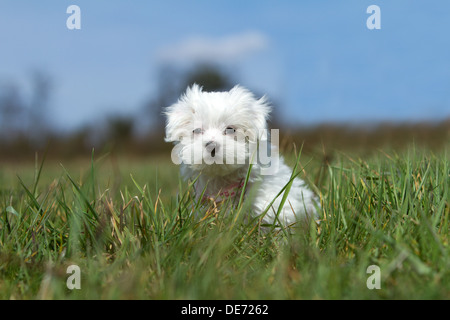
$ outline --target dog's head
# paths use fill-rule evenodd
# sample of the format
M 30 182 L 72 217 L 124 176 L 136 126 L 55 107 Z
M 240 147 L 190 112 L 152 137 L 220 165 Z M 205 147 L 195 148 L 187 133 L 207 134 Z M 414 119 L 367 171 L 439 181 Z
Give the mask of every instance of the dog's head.
M 264 97 L 256 99 L 252 93 L 241 86 L 237 86 L 226 92 L 205 92 L 197 85 L 192 85 L 176 103 L 166 108 L 165 113 L 167 117 L 166 126 L 166 135 L 165 140 L 176 144 L 176 154 L 180 160 L 194 170 L 208 171 L 212 174 L 223 175 L 243 166 L 251 154 L 251 146 L 255 146 L 259 140 L 267 140 L 267 121 L 270 111 L 270 107 Z

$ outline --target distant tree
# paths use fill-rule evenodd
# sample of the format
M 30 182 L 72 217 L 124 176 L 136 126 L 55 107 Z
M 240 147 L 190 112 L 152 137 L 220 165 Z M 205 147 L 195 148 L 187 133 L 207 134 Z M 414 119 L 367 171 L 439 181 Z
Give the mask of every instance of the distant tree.
M 29 129 L 30 138 L 40 143 L 44 140 L 51 130 L 48 121 L 48 107 L 52 86 L 52 82 L 50 77 L 47 73 L 37 70 L 32 73 L 32 87 L 33 89 L 29 109 Z
M 131 140 L 133 130 L 134 122 L 133 118 L 130 117 L 120 116 L 109 117 L 107 125 L 108 138 L 114 141 L 114 143 L 119 144 L 123 143 Z
M 204 91 L 222 91 L 232 89 L 233 83 L 230 78 L 220 67 L 212 65 L 198 65 L 187 71 L 183 71 L 166 65 L 161 67 L 158 73 L 157 93 L 156 97 L 145 104 L 145 113 L 149 116 L 151 124 L 151 132 L 155 139 L 160 139 L 164 133 L 165 119 L 163 115 L 163 108 L 175 103 L 181 94 L 185 91 L 187 87 L 195 83 L 203 87 Z
M 195 83 L 203 87 L 203 91 L 227 91 L 231 89 L 234 85 L 228 76 L 216 66 L 210 65 L 201 65 L 187 73 L 186 77 L 181 90 L 185 90 L 189 86 L 193 85 Z
M 12 83 L 8 83 L 0 86 L 0 133 L 3 140 L 8 140 L 14 138 L 20 131 L 24 129 L 24 119 L 23 115 L 25 111 L 25 107 L 24 102 L 19 90 L 18 86 Z
M 149 115 L 150 130 L 152 133 L 157 135 L 159 140 L 162 137 L 165 124 L 165 119 L 163 115 L 163 108 L 175 102 L 178 97 L 181 77 L 178 71 L 170 66 L 164 65 L 159 69 L 157 77 L 157 92 L 155 98 L 151 99 L 145 106 L 145 114 Z

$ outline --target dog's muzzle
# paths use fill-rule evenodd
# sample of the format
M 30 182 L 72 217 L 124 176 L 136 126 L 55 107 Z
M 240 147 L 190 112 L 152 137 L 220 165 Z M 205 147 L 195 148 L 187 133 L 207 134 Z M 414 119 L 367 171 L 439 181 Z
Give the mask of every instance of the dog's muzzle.
M 209 152 L 211 155 L 211 157 L 215 157 L 215 154 L 218 148 L 218 146 L 216 142 L 214 141 L 210 141 L 206 143 L 205 147 L 208 153 Z

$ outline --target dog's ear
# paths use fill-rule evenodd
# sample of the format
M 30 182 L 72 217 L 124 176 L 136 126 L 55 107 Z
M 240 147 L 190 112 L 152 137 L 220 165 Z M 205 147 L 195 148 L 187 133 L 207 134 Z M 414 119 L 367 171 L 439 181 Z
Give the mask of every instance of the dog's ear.
M 230 90 L 230 96 L 241 102 L 239 103 L 248 107 L 251 117 L 246 125 L 248 132 L 257 131 L 249 137 L 253 140 L 259 139 L 263 141 L 267 140 L 267 122 L 269 118 L 271 110 L 270 105 L 266 96 L 261 97 L 263 98 L 258 99 L 247 89 L 237 85 Z
M 255 120 L 256 126 L 259 130 L 263 131 L 259 133 L 259 139 L 263 141 L 267 140 L 267 135 L 266 133 L 268 128 L 267 121 L 268 121 L 270 117 L 271 107 L 266 96 L 264 94 L 264 96 L 257 100 L 255 102 L 253 106 L 255 111 Z
M 180 140 L 180 136 L 177 136 L 177 125 L 180 121 L 179 122 L 180 113 L 178 103 L 177 103 L 165 108 L 165 109 L 163 113 L 166 117 L 165 138 L 163 139 L 167 142 L 175 142 Z
M 178 102 L 166 108 L 163 113 L 166 117 L 166 129 L 165 142 L 179 142 L 182 136 L 187 133 L 187 130 L 193 130 L 189 126 L 192 120 L 192 117 L 195 112 L 194 105 L 199 98 L 202 92 L 202 87 L 194 83 L 192 86 L 188 87 L 186 91 L 180 98 Z

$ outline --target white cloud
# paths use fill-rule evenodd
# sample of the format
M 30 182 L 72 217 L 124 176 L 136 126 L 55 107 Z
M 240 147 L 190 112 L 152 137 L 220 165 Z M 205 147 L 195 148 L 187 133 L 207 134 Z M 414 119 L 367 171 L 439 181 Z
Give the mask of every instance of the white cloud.
M 230 62 L 238 60 L 247 56 L 252 53 L 264 50 L 268 45 L 268 38 L 262 33 L 254 31 L 250 31 L 219 38 L 211 38 L 200 36 L 191 36 L 176 44 L 161 48 L 157 53 L 158 59 L 163 62 Z

